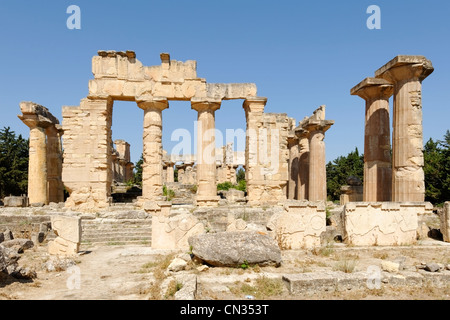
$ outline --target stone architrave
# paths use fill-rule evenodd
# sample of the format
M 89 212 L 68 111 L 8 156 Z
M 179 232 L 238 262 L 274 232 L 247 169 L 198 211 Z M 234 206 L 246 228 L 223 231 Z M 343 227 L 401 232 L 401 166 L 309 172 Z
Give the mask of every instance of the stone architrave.
M 365 114 L 365 136 L 364 159 L 364 194 L 363 198 L 365 202 L 391 201 L 392 175 L 390 133 L 389 100 L 393 93 L 393 85 L 383 79 L 371 78 L 367 78 L 350 90 L 352 95 L 358 95 L 366 101 Z
M 142 183 L 143 197 L 144 201 L 161 201 L 163 196 L 162 165 L 163 150 L 162 145 L 162 111 L 170 107 L 166 98 L 155 98 L 152 100 L 138 102 L 138 106 L 144 110 L 144 124 L 143 143 L 144 147 L 143 154 L 144 161 L 143 164 Z
M 215 111 L 219 109 L 221 105 L 221 100 L 192 99 L 191 102 L 192 108 L 198 112 L 197 148 L 197 190 L 196 203 L 200 206 L 213 206 L 217 205 L 220 198 L 217 196 L 216 173 L 215 140 Z
M 78 253 L 81 242 L 82 229 L 81 226 L 81 217 L 57 216 L 51 216 L 51 222 L 52 228 L 57 236 L 55 240 L 49 242 L 48 246 L 48 250 L 49 254 L 56 255 L 74 255 Z
M 425 197 L 423 145 L 422 104 L 422 81 L 430 75 L 434 70 L 431 62 L 422 56 L 397 56 L 392 60 L 375 72 L 375 77 L 385 79 L 394 85 L 393 130 L 393 166 L 392 201 L 401 202 L 407 201 L 418 202 L 423 202 Z

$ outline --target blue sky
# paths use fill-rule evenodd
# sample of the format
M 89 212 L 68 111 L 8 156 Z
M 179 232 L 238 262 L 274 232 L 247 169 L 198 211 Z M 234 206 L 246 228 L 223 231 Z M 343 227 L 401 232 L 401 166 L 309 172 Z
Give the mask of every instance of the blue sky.
M 356 147 L 363 153 L 364 133 L 364 100 L 349 94 L 351 88 L 394 57 L 399 54 L 424 55 L 433 62 L 436 71 L 423 82 L 424 143 L 430 138 L 441 139 L 450 126 L 450 44 L 450 2 L 446 0 L 414 0 L 276 1 L 252 0 L 210 1 L 120 1 L 48 0 L 44 1 L 0 0 L 0 127 L 9 126 L 15 131 L 28 137 L 28 129 L 18 118 L 20 101 L 34 101 L 47 107 L 61 120 L 61 106 L 76 105 L 88 94 L 88 80 L 92 79 L 91 58 L 100 50 L 134 50 L 144 65 L 160 65 L 160 52 L 169 52 L 174 60 L 198 60 L 198 76 L 206 78 L 208 82 L 254 82 L 258 88 L 258 95 L 268 97 L 266 112 L 286 113 L 298 121 L 309 115 L 320 105 L 327 104 L 327 118 L 337 122 L 326 134 L 327 160 L 331 161 L 338 156 L 345 155 Z M 115 103 L 113 121 L 113 139 L 126 139 L 132 146 L 132 161 L 137 161 L 142 151 L 142 129 L 143 111 L 131 102 Z M 189 102 L 173 102 L 163 114 L 163 147 L 169 150 L 177 143 L 169 141 L 172 131 L 178 128 L 185 128 L 193 132 L 197 111 L 191 110 Z M 219 130 L 245 128 L 245 116 L 241 101 L 225 101 L 216 115 L 216 126 Z M 81 30 L 70 30 L 66 28 L 67 7 L 73 4 L 81 8 Z M 365 26 L 369 16 L 366 12 L 369 5 L 378 5 L 381 9 L 381 30 L 370 30 Z

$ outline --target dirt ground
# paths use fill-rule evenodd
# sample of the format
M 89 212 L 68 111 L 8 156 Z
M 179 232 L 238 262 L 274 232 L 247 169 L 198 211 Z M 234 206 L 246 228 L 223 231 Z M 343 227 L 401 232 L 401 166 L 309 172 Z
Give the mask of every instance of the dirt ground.
M 377 247 L 365 248 L 347 247 L 338 244 L 311 251 L 304 250 L 283 252 L 283 264 L 280 268 L 251 266 L 247 268 L 213 268 L 200 272 L 195 264 L 189 263 L 188 270 L 178 273 L 196 273 L 198 278 L 197 299 L 204 300 L 231 300 L 251 298 L 269 300 L 309 300 L 340 299 L 357 300 L 361 299 L 408 300 L 422 299 L 443 300 L 450 300 L 450 283 L 440 289 L 429 285 L 420 288 L 414 287 L 395 287 L 385 284 L 378 290 L 353 290 L 341 292 L 320 292 L 304 295 L 291 295 L 281 279 L 284 274 L 292 274 L 346 269 L 347 272 L 365 271 L 371 265 L 380 265 L 383 260 L 392 261 L 403 261 L 406 270 L 416 271 L 415 265 L 433 262 L 444 264 L 450 264 L 450 246 L 434 240 L 428 240 L 417 246 L 397 247 Z M 171 276 L 165 271 L 168 264 L 179 252 L 152 249 L 144 245 L 117 246 L 113 245 L 94 245 L 83 247 L 83 252 L 74 259 L 77 268 L 71 268 L 67 271 L 57 271 L 49 272 L 43 269 L 43 264 L 49 260 L 45 245 L 26 251 L 19 262 L 21 266 L 33 267 L 37 273 L 37 278 L 31 281 L 23 281 L 3 277 L 0 282 L 0 299 L 11 300 L 120 300 L 173 299 L 173 293 L 178 289 L 171 290 L 166 279 Z

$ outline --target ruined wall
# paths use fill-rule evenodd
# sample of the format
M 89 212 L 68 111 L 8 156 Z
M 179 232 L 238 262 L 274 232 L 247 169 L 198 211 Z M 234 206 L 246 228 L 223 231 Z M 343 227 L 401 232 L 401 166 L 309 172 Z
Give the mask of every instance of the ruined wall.
M 64 159 L 62 175 L 64 184 L 70 195 L 66 202 L 66 207 L 76 207 L 81 210 L 92 210 L 96 208 L 104 208 L 108 206 L 112 180 L 111 157 L 112 151 L 111 142 L 112 100 L 97 100 L 83 99 L 79 107 L 63 107 L 62 113 L 63 117 L 63 129 L 65 133 L 63 137 L 64 151 Z
M 409 245 L 416 243 L 418 224 L 418 215 L 423 214 L 431 210 L 429 203 L 417 203 L 407 202 L 403 203 L 383 202 L 370 203 L 364 202 L 358 203 L 349 203 L 345 205 L 343 214 L 344 232 L 344 239 L 349 244 L 362 246 L 381 245 L 387 246 L 392 245 Z
M 273 232 L 272 234 L 274 238 L 278 243 L 281 249 L 285 250 L 296 249 L 308 249 L 321 246 L 321 234 L 326 231 L 326 216 L 325 205 L 322 201 L 315 202 L 290 200 L 284 205 L 285 211 L 281 213 L 275 213 L 270 219 L 266 227 Z

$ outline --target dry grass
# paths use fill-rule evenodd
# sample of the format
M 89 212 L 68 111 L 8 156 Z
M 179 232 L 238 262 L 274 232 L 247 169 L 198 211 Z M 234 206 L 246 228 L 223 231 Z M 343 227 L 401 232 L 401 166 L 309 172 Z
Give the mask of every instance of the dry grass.
M 358 261 L 354 259 L 344 258 L 343 258 L 336 263 L 333 269 L 336 271 L 341 271 L 345 273 L 353 273 L 358 263 Z
M 312 252 L 314 255 L 319 256 L 327 257 L 334 253 L 334 249 L 332 244 L 329 244 L 323 247 L 313 249 Z
M 174 279 L 169 284 L 166 292 L 164 296 L 164 299 L 169 300 L 173 300 L 176 293 L 177 292 L 182 289 L 183 285 Z
M 373 257 L 378 259 L 385 260 L 389 257 L 389 254 L 385 252 L 375 252 L 373 255 Z
M 176 254 L 171 254 L 166 256 L 161 257 L 155 261 L 147 263 L 142 266 L 140 271 L 137 272 L 142 273 L 148 273 L 152 272 L 155 279 L 154 283 L 144 292 L 149 294 L 149 300 L 161 300 L 162 297 L 160 288 L 163 281 L 166 277 L 165 271 L 166 271 L 171 262 L 174 258 Z
M 230 288 L 231 292 L 236 295 L 251 295 L 258 299 L 265 299 L 273 297 L 279 296 L 283 293 L 284 287 L 283 281 L 280 279 L 272 279 L 265 277 L 260 277 L 255 280 L 255 284 L 251 285 L 246 283 L 243 284 L 237 283 L 237 286 Z

